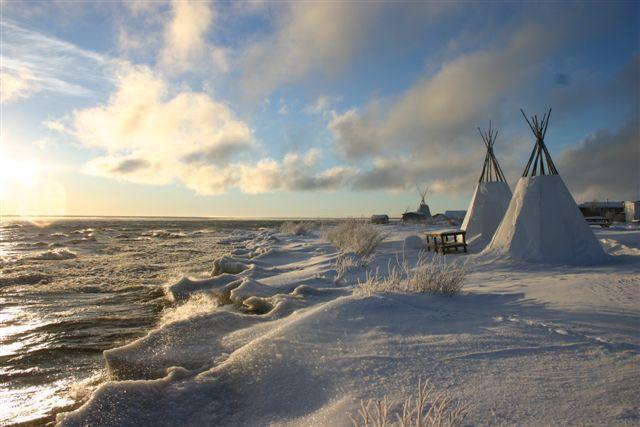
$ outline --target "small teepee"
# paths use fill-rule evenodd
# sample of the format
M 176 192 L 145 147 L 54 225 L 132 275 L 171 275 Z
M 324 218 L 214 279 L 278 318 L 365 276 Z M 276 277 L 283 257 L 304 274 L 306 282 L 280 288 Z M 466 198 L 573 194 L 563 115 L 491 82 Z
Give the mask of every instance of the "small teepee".
M 429 186 L 425 187 L 424 191 L 419 191 L 421 197 L 421 201 L 418 208 L 417 212 L 429 218 L 431 217 L 431 213 L 429 207 L 426 203 L 425 198 L 428 191 L 428 187 Z
M 538 262 L 577 264 L 588 264 L 604 260 L 606 256 L 600 244 L 584 219 L 569 191 L 560 176 L 546 147 L 544 140 L 549 122 L 551 110 L 543 116 L 541 121 L 535 115 L 530 121 L 521 109 L 524 117 L 536 138 L 536 142 L 523 174 L 519 181 L 504 217 L 485 252 L 505 255 L 513 259 Z
M 408 212 L 408 209 L 403 213 L 402 218 L 403 222 L 415 223 L 416 222 L 425 222 L 429 221 L 432 217 L 429 207 L 426 203 L 425 198 L 428 191 L 428 186 L 422 192 L 418 187 L 418 192 L 421 197 L 420 203 L 416 212 Z
M 467 240 L 471 242 L 481 241 L 485 244 L 490 241 L 501 221 L 508 207 L 512 194 L 501 168 L 495 156 L 493 148 L 499 131 L 493 131 L 490 121 L 488 130 L 484 132 L 478 128 L 480 134 L 486 148 L 486 153 L 482 172 L 460 229 L 467 231 Z

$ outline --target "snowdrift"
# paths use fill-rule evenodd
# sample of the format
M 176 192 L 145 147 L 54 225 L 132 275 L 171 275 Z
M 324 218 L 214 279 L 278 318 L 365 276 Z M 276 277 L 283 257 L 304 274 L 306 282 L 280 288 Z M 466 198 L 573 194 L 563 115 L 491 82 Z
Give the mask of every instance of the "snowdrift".
M 606 256 L 600 244 L 584 219 L 569 191 L 559 175 L 543 175 L 545 176 L 524 177 L 520 179 L 504 217 L 484 253 L 502 255 L 517 260 L 538 262 L 586 265 L 606 261 Z
M 155 425 L 225 425 L 351 426 L 347 413 L 356 413 L 362 398 L 404 400 L 420 379 L 426 379 L 458 400 L 472 404 L 468 421 L 474 425 L 631 424 L 637 419 L 637 397 L 640 381 L 640 340 L 633 326 L 640 318 L 633 296 L 640 288 L 640 262 L 629 257 L 623 274 L 617 274 L 611 265 L 590 276 L 582 268 L 568 269 L 560 281 L 558 271 L 537 270 L 535 275 L 509 268 L 497 272 L 491 262 L 473 273 L 467 282 L 473 284 L 466 294 L 453 297 L 391 293 L 368 296 L 353 295 L 353 285 L 365 269 L 353 266 L 343 277 L 344 286 L 334 285 L 339 253 L 325 243 L 308 237 L 282 236 L 278 241 L 263 234 L 228 242 L 236 256 L 224 260 L 249 267 L 237 273 L 226 272 L 207 280 L 182 279 L 166 289 L 180 303 L 147 335 L 127 345 L 104 352 L 111 381 L 101 384 L 80 409 L 57 416 L 59 426 Z M 367 269 L 383 273 L 393 259 L 402 252 L 414 262 L 420 251 L 406 246 L 405 239 L 420 232 L 421 228 L 384 226 L 391 234 L 378 249 Z M 265 255 L 252 259 L 247 256 L 259 246 Z

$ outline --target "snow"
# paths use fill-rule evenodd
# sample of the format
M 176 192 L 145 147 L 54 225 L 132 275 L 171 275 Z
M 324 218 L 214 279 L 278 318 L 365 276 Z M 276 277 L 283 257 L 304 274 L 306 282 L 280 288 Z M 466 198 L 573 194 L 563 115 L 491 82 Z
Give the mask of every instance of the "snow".
M 640 364 L 640 229 L 596 230 L 597 237 L 610 249 L 610 262 L 589 267 L 525 262 L 506 257 L 495 260 L 476 253 L 446 256 L 466 261 L 468 272 L 464 294 L 450 297 L 416 294 L 385 293 L 366 296 L 353 294 L 353 285 L 369 271 L 384 273 L 401 256 L 414 264 L 420 252 L 405 243 L 408 237 L 424 235 L 424 226 L 380 225 L 387 236 L 370 259 L 347 263 L 340 286 L 334 283 L 340 252 L 317 237 L 264 232 L 226 240 L 235 254 L 225 258 L 225 264 L 239 262 L 249 268 L 200 281 L 183 278 L 166 289 L 177 300 L 176 305 L 146 337 L 104 353 L 111 381 L 102 384 L 78 410 L 57 416 L 59 425 L 228 425 L 351 426 L 347 413 L 356 413 L 361 399 L 406 399 L 421 379 L 427 379 L 457 401 L 471 404 L 467 421 L 474 425 L 505 424 L 530 425 L 637 425 L 639 421 Z
M 475 240 L 482 241 L 485 245 L 490 241 L 499 225 L 509 205 L 512 195 L 511 190 L 506 182 L 479 182 L 473 195 L 462 224 L 461 229 L 467 232 L 466 237 L 468 242 L 473 242 Z
M 419 236 L 415 235 L 410 235 L 405 238 L 404 243 L 405 248 L 412 249 L 425 249 L 426 245 L 424 240 Z
M 523 177 L 519 180 L 512 198 L 503 219 L 484 253 L 506 256 L 512 259 L 537 262 L 585 265 L 604 262 L 607 258 L 601 246 L 580 212 L 572 196 L 559 175 L 542 175 L 544 176 Z

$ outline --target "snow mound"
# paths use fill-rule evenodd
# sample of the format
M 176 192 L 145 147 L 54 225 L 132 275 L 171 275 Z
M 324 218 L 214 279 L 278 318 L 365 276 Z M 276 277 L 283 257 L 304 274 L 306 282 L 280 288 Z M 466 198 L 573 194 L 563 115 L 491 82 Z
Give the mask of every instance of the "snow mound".
M 519 181 L 506 213 L 491 241 L 483 253 L 503 255 L 515 260 L 582 265 L 606 261 L 606 255 L 597 239 L 580 212 L 572 196 L 559 175 L 544 175 L 546 176 L 523 177 Z
M 407 236 L 404 240 L 404 248 L 407 249 L 415 249 L 419 250 L 421 249 L 425 249 L 425 243 L 423 239 L 419 236 L 417 235 L 409 235 L 411 236 Z
M 485 244 L 490 241 L 499 225 L 509 205 L 512 195 L 511 191 L 507 183 L 503 182 L 481 182 L 477 185 L 461 227 L 462 230 L 466 230 L 466 236 L 468 241 L 476 239 L 481 239 L 485 241 Z
M 251 266 L 237 259 L 230 257 L 225 256 L 215 260 L 211 276 L 217 276 L 224 273 L 233 274 L 238 274 L 250 268 Z

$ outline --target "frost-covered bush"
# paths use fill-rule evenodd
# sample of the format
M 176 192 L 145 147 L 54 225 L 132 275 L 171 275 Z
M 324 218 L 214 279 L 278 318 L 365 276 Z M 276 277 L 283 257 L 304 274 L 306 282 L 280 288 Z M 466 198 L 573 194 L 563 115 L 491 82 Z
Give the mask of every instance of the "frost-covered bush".
M 447 263 L 444 255 L 436 255 L 428 262 L 425 257 L 421 256 L 418 260 L 415 267 L 408 275 L 409 276 L 408 285 L 409 289 L 415 292 L 422 292 L 440 295 L 452 296 L 460 293 L 463 287 L 466 274 L 465 264 L 461 262 L 453 262 Z
M 298 236 L 305 236 L 310 234 L 312 230 L 316 228 L 317 224 L 309 221 L 303 222 L 286 221 L 280 225 L 280 231 L 283 233 L 290 234 Z
M 462 425 L 468 410 L 468 405 L 455 404 L 444 392 L 435 392 L 435 387 L 427 381 L 418 383 L 417 395 L 408 397 L 399 404 L 389 400 L 386 396 L 381 400 L 360 401 L 360 408 L 355 416 L 349 413 L 348 415 L 355 427 L 456 427 Z
M 385 239 L 386 235 L 382 234 L 376 227 L 366 222 L 353 219 L 349 219 L 325 231 L 322 237 L 344 252 L 352 252 L 361 257 L 367 257 L 371 255 L 382 241 Z
M 335 264 L 336 276 L 334 280 L 334 284 L 341 284 L 349 269 L 357 265 L 357 264 L 352 257 L 346 256 L 344 254 L 340 254 L 337 258 Z
M 370 296 L 378 293 L 395 292 L 406 292 L 406 282 L 400 269 L 394 266 L 394 267 L 389 268 L 387 276 L 380 274 L 379 269 L 372 273 L 367 271 L 364 281 L 360 281 L 355 285 L 354 292 L 357 295 L 361 295 Z
M 421 255 L 412 269 L 406 259 L 397 262 L 397 266 L 390 266 L 387 275 L 381 275 L 377 269 L 373 274 L 367 272 L 364 282 L 358 282 L 354 289 L 354 293 L 368 296 L 378 293 L 390 292 L 417 293 L 425 293 L 452 296 L 460 293 L 463 287 L 466 274 L 465 264 L 460 262 L 453 262 L 447 263 L 443 255 L 436 254 L 430 259 Z

